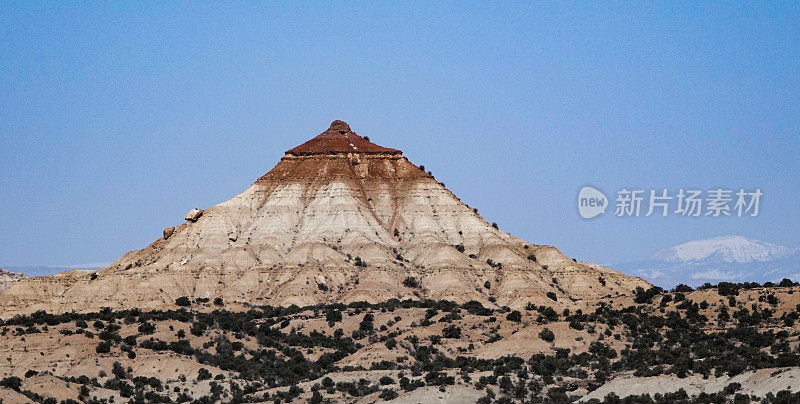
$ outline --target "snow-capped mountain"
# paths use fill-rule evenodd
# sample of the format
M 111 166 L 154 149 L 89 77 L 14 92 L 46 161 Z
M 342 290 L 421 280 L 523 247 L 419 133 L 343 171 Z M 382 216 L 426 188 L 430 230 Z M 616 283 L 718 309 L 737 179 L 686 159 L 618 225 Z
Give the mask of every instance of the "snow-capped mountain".
M 756 240 L 748 239 L 742 236 L 725 236 L 702 240 L 693 241 L 658 251 L 653 257 L 657 260 L 672 262 L 709 261 L 719 261 L 735 263 L 766 262 L 788 257 L 799 252 L 797 248 L 784 247 Z
M 722 281 L 735 282 L 777 282 L 784 278 L 800 280 L 800 248 L 792 248 L 746 238 L 742 236 L 725 236 L 708 239 L 692 241 L 660 250 L 649 260 L 624 263 L 612 266 L 613 268 L 642 277 L 659 286 L 670 288 L 680 283 L 695 286 L 708 282 L 714 284 Z

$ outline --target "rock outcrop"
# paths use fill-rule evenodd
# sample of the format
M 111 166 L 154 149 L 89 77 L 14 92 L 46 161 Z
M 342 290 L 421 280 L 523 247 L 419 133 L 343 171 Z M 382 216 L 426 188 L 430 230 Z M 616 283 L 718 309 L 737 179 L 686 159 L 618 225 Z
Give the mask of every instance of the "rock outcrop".
M 174 227 L 168 227 L 163 230 L 163 237 L 165 240 L 167 239 L 174 233 L 175 229 Z
M 186 213 L 184 220 L 191 222 L 195 222 L 204 214 L 203 210 L 195 208 Z
M 153 308 L 173 303 L 178 296 L 219 298 L 256 304 L 305 305 L 323 302 L 383 301 L 389 299 L 446 299 L 461 302 L 476 300 L 483 303 L 520 307 L 529 303 L 565 305 L 628 294 L 638 286 L 649 287 L 648 282 L 600 266 L 571 260 L 552 246 L 530 244 L 494 228 L 435 179 L 407 160 L 399 150 L 378 146 L 353 133 L 345 122 L 335 120 L 327 131 L 288 151 L 276 166 L 235 198 L 187 216 L 187 221 L 142 250 L 130 252 L 106 268 L 96 272 L 96 276 L 43 277 L 21 281 L 0 296 L 0 305 L 6 313 L 45 309 L 49 311 L 94 310 L 104 306 Z
M 23 274 L 17 273 L 4 269 L 0 269 L 0 292 L 1 292 L 11 287 L 12 284 L 18 280 L 27 277 Z

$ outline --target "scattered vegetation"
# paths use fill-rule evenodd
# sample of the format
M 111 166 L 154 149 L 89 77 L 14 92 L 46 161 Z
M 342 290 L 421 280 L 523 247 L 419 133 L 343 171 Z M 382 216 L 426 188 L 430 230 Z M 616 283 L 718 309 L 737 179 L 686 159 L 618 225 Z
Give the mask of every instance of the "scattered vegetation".
M 418 288 L 419 286 L 417 279 L 409 276 L 403 281 L 403 285 L 406 287 L 411 288 Z
M 545 327 L 539 333 L 539 338 L 540 338 L 545 341 L 549 342 L 553 342 L 555 338 L 555 334 L 549 329 Z
M 797 327 L 800 307 L 789 307 L 778 288 L 795 287 L 787 281 L 767 290 L 750 284 L 705 285 L 699 289 L 716 291 L 714 300 L 700 300 L 688 286 L 681 285 L 668 292 L 658 288 L 636 289 L 632 304 L 615 306 L 603 301 L 587 312 L 530 304 L 518 311 L 507 307 L 486 307 L 476 300 L 462 304 L 446 301 L 389 300 L 375 305 L 363 302 L 296 307 L 253 306 L 240 311 L 225 311 L 223 299 L 203 300 L 176 299 L 177 309 L 162 311 L 129 310 L 52 314 L 41 311 L 0 321 L 0 330 L 17 338 L 43 332 L 48 327 L 66 335 L 88 337 L 98 356 L 133 359 L 148 351 L 182 356 L 200 363 L 196 375 L 183 375 L 183 382 L 141 376 L 117 362 L 99 377 L 64 378 L 80 387 L 81 400 L 94 403 L 92 390 L 101 387 L 114 390 L 125 402 L 286 402 L 294 400 L 317 402 L 354 401 L 370 394 L 385 400 L 426 385 L 445 390 L 456 384 L 468 385 L 487 393 L 481 402 L 568 402 L 579 384 L 592 391 L 619 372 L 631 372 L 637 376 L 672 374 L 682 378 L 692 375 L 707 377 L 738 374 L 755 369 L 800 366 Z M 551 344 L 557 338 L 554 331 L 569 326 L 570 333 L 559 337 L 573 339 L 585 348 L 573 350 L 550 346 L 552 350 L 523 357 L 513 354 L 494 359 L 482 359 L 471 354 L 477 344 L 490 344 L 507 338 L 522 327 L 535 327 L 539 339 Z M 695 400 L 703 402 L 747 402 L 740 385 L 731 382 L 720 393 L 691 398 L 684 392 L 623 399 L 610 395 L 594 403 L 660 403 Z M 384 347 L 399 359 L 345 366 L 343 360 L 368 346 Z M 334 382 L 327 374 L 362 370 L 392 371 L 377 379 Z M 190 397 L 184 390 L 169 390 L 181 383 L 211 383 L 206 397 Z M 37 403 L 48 398 L 25 394 L 21 378 L 9 377 L 0 380 L 0 386 L 21 392 Z M 800 395 L 785 391 L 759 398 L 765 403 L 796 402 Z M 419 287 L 416 279 L 410 276 L 402 283 L 409 288 Z M 37 377 L 43 369 L 29 370 L 24 377 Z M 434 332 L 419 334 L 413 331 L 419 326 Z M 310 326 L 312 319 L 325 320 Z M 413 312 L 414 320 L 403 320 Z

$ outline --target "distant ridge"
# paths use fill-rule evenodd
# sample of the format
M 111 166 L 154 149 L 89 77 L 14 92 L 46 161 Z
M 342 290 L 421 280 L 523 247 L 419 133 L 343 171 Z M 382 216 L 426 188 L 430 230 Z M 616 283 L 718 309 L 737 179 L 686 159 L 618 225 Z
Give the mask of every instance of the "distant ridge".
M 12 271 L 26 275 L 27 277 L 46 276 L 55 274 L 61 272 L 79 269 L 82 270 L 95 270 L 100 269 L 110 264 L 111 263 L 96 263 L 94 264 L 86 264 L 62 266 L 7 266 L 6 268 Z
M 800 281 L 800 249 L 777 245 L 736 235 L 692 241 L 657 251 L 652 259 L 640 261 L 615 264 L 614 267 L 624 271 L 644 278 L 657 285 L 669 288 L 681 283 L 696 287 L 704 283 L 733 282 L 778 282 L 784 278 Z
M 748 239 L 742 236 L 725 236 L 702 240 L 692 241 L 676 246 L 661 250 L 654 255 L 655 259 L 673 262 L 683 262 L 714 259 L 726 262 L 747 263 L 756 261 L 765 262 L 787 257 L 799 253 L 799 249 L 780 246 L 760 241 Z

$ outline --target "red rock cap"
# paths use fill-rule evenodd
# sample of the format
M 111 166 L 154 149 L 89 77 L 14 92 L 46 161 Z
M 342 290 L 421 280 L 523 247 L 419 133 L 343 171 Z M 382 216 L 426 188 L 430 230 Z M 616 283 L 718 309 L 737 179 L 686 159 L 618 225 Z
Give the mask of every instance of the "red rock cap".
M 328 129 L 312 139 L 296 147 L 286 151 L 286 155 L 313 155 L 318 154 L 351 153 L 386 154 L 402 154 L 401 150 L 383 147 L 372 143 L 351 131 L 349 126 L 345 121 L 334 120 Z

